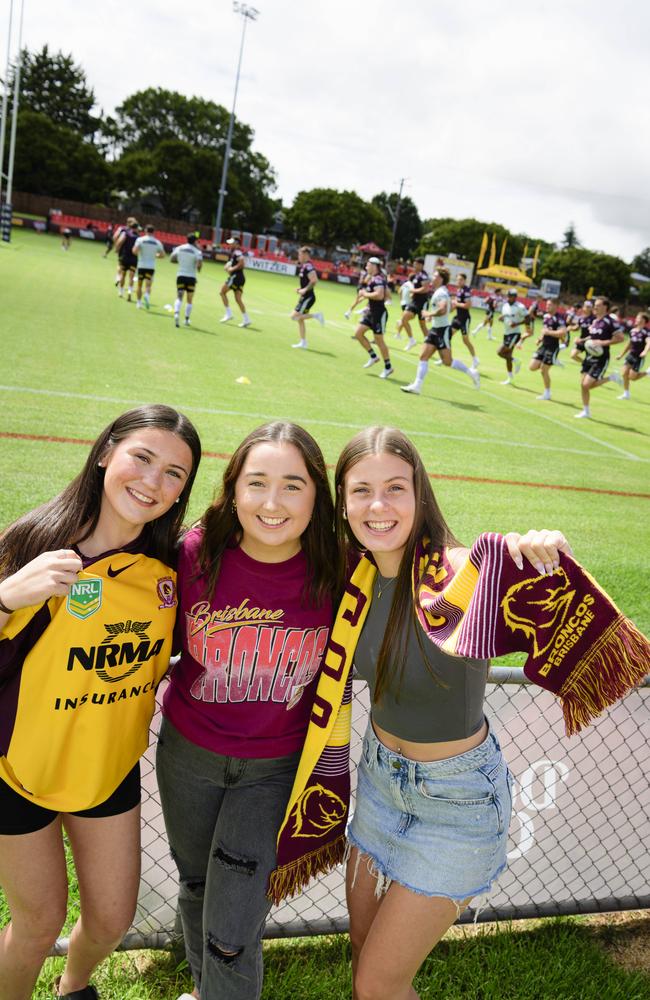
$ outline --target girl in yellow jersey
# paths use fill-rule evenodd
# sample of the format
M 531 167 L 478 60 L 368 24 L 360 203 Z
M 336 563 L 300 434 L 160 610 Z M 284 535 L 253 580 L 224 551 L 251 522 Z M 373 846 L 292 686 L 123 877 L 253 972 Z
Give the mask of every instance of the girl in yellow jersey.
M 44 960 L 60 932 L 66 915 L 67 879 L 62 833 L 65 829 L 73 851 L 82 910 L 71 935 L 66 968 L 55 986 L 59 996 L 75 1000 L 96 1000 L 98 993 L 88 982 L 94 967 L 114 949 L 131 923 L 135 911 L 140 867 L 140 798 L 139 759 L 146 746 L 157 686 L 168 666 L 176 609 L 175 547 L 200 457 L 200 440 L 187 417 L 164 405 L 148 405 L 124 413 L 99 435 L 79 476 L 57 497 L 12 524 L 0 539 L 0 881 L 12 918 L 0 935 L 0 1000 L 29 1000 Z

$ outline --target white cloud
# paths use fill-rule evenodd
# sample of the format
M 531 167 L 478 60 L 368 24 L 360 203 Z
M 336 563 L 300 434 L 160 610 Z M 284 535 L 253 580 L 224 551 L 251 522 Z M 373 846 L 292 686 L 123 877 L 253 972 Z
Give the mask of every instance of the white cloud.
M 650 7 L 631 0 L 572 0 L 513 5 L 509 0 L 459 0 L 453 5 L 414 0 L 402 9 L 391 0 L 360 4 L 332 0 L 324 5 L 298 4 L 291 0 L 256 0 L 260 20 L 248 24 L 237 112 L 256 131 L 256 147 L 267 156 L 278 173 L 278 193 L 289 203 L 300 189 L 321 186 L 354 189 L 367 198 L 381 190 L 395 190 L 400 176 L 410 178 L 406 189 L 424 217 L 472 215 L 555 241 L 572 219 L 582 243 L 629 258 L 650 243 L 650 205 L 646 197 L 650 160 L 646 112 L 647 52 L 644 41 L 650 36 Z M 143 0 L 127 8 L 113 0 L 97 5 L 67 0 L 65 16 L 48 0 L 27 0 L 25 43 L 33 50 L 46 43 L 71 53 L 84 67 L 101 107 L 109 113 L 130 93 L 152 85 L 203 96 L 230 107 L 242 24 L 226 0 L 180 5 L 174 0 Z

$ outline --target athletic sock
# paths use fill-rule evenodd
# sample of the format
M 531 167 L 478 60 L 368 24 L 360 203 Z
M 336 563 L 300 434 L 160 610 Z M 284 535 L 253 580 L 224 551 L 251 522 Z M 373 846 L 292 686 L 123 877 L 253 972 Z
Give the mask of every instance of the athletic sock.
M 248 323 L 250 323 L 251 322 L 249 317 L 247 313 L 245 311 L 243 314 L 243 322 Z
M 416 385 L 420 386 L 423 382 L 427 374 L 429 365 L 429 361 L 420 361 L 418 365 L 416 377 L 415 382 Z
M 174 314 L 175 318 L 178 318 L 180 311 L 182 303 L 181 299 L 177 299 L 174 304 Z
M 461 361 L 457 359 L 453 359 L 451 364 L 451 368 L 456 369 L 462 371 L 471 377 L 470 371 L 468 367 Z
M 369 355 L 371 359 L 377 359 L 377 355 L 371 347 L 368 351 Z
M 229 319 L 232 318 L 232 311 L 230 307 L 227 307 L 224 316 L 225 319 Z
M 387 369 L 391 369 L 392 367 L 390 359 L 385 359 L 384 362 L 384 367 Z
M 186 304 L 185 313 L 185 319 L 188 320 L 191 314 L 192 310 L 192 304 L 187 303 L 189 304 Z

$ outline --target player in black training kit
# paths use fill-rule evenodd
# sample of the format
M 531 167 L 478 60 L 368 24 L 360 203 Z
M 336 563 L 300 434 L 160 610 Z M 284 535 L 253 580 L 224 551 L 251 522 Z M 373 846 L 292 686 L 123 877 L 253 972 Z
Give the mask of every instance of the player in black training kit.
M 355 333 L 356 338 L 369 356 L 363 367 L 368 368 L 379 362 L 379 357 L 369 342 L 366 335 L 368 330 L 372 330 L 375 344 L 378 348 L 384 362 L 384 368 L 380 374 L 380 378 L 386 378 L 392 374 L 394 370 L 391 364 L 389 352 L 385 344 L 384 336 L 387 322 L 387 311 L 385 305 L 385 301 L 387 293 L 387 279 L 381 268 L 381 261 L 376 257 L 370 257 L 367 263 L 368 280 L 358 294 L 362 300 L 366 300 L 367 306 L 361 317 Z
M 244 272 L 246 258 L 237 239 L 232 237 L 225 242 L 230 248 L 229 258 L 225 265 L 227 277 L 220 290 L 220 295 L 226 311 L 220 322 L 225 323 L 233 318 L 233 314 L 228 302 L 228 292 L 232 290 L 236 301 L 242 315 L 242 321 L 238 326 L 245 328 L 251 325 L 251 321 L 247 314 L 243 300 L 242 291 L 246 280 Z
M 299 286 L 297 290 L 299 297 L 298 301 L 291 315 L 291 319 L 298 323 L 300 334 L 299 342 L 291 346 L 295 348 L 307 349 L 305 322 L 311 319 L 317 319 L 320 324 L 324 326 L 324 317 L 322 311 L 311 314 L 311 310 L 316 301 L 315 286 L 318 280 L 317 272 L 310 258 L 311 249 L 305 245 L 298 250 L 298 268 Z
M 541 400 L 551 400 L 551 392 L 550 369 L 556 363 L 562 339 L 566 337 L 566 329 L 557 311 L 557 304 L 555 300 L 549 299 L 546 306 L 546 311 L 543 317 L 543 333 L 537 342 L 537 348 L 530 362 L 529 367 L 531 371 L 541 370 L 544 387 L 543 394 L 537 398 Z
M 466 274 L 459 273 L 457 279 L 457 290 L 452 302 L 456 310 L 456 315 L 451 324 L 452 335 L 456 330 L 460 331 L 464 344 L 472 357 L 472 370 L 478 369 L 479 359 L 469 337 L 471 289 L 466 286 Z
M 577 418 L 590 418 L 590 392 L 611 380 L 623 385 L 621 376 L 616 373 L 605 375 L 609 362 L 611 345 L 624 341 L 624 334 L 616 328 L 616 323 L 609 314 L 610 304 L 608 298 L 598 297 L 594 303 L 595 318 L 588 328 L 588 336 L 576 339 L 575 348 L 584 348 L 586 355 L 581 367 L 581 393 L 583 409 L 573 416 Z
M 646 377 L 648 373 L 641 371 L 644 361 L 650 350 L 650 328 L 648 324 L 650 320 L 647 313 L 639 312 L 635 318 L 634 324 L 629 333 L 629 339 L 628 343 L 616 360 L 620 360 L 625 354 L 625 361 L 622 372 L 624 391 L 618 398 L 622 400 L 630 399 L 629 385 L 630 381 L 636 381 Z

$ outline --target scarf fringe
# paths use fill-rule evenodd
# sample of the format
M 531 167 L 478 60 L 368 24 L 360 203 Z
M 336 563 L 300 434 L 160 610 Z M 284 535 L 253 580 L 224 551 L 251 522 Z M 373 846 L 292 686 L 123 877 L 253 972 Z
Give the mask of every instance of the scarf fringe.
M 650 669 L 650 659 L 648 655 L 648 641 L 628 619 L 620 614 L 603 634 L 594 648 L 589 651 L 576 667 L 559 693 L 562 704 L 567 735 L 575 735 L 587 726 L 607 708 L 621 698 L 642 681 Z
M 306 887 L 312 878 L 329 872 L 344 860 L 346 848 L 346 839 L 344 833 L 334 841 L 286 865 L 277 868 L 271 873 L 267 895 L 278 906 L 285 898 L 293 896 Z

